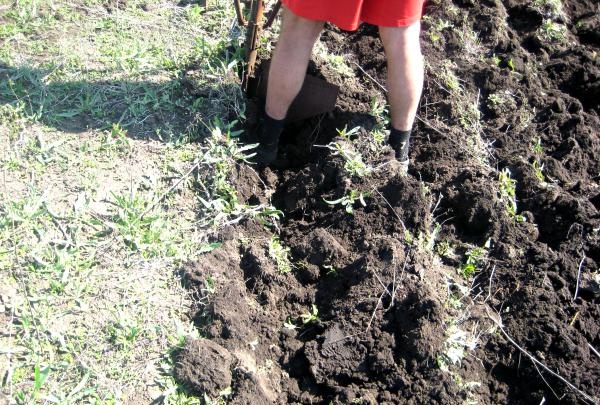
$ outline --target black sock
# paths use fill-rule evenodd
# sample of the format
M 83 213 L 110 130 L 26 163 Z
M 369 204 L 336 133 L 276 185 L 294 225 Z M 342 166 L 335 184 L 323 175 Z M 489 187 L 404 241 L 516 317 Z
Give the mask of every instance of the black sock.
M 410 137 L 412 130 L 402 131 L 396 129 L 392 127 L 389 134 L 388 142 L 394 150 L 396 159 L 402 162 L 407 160 L 409 156 L 409 143 Z
M 272 145 L 277 142 L 283 130 L 284 124 L 284 119 L 280 120 L 275 119 L 271 117 L 265 112 L 261 116 L 263 130 L 259 132 L 259 140 L 261 144 L 268 145 Z

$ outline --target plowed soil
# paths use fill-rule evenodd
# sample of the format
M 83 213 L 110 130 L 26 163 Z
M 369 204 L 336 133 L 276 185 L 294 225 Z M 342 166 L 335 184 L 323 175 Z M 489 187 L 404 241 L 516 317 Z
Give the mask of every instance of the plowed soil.
M 222 230 L 214 237 L 224 245 L 183 268 L 187 284 L 199 294 L 194 318 L 206 338 L 188 342 L 178 356 L 176 374 L 190 389 L 214 396 L 231 386 L 230 404 L 445 404 L 472 403 L 489 404 L 592 403 L 600 400 L 600 275 L 600 118 L 599 4 L 591 0 L 563 0 L 564 16 L 555 16 L 536 1 L 444 0 L 429 2 L 422 36 L 428 75 L 411 148 L 411 168 L 408 176 L 401 176 L 388 161 L 390 149 L 363 150 L 361 138 L 375 125 L 370 106 L 372 98 L 383 100 L 386 72 L 385 58 L 375 27 L 364 26 L 356 33 L 343 33 L 330 26 L 321 37 L 330 53 L 343 54 L 355 77 L 344 77 L 319 60 L 311 63 L 311 71 L 342 87 L 335 113 L 287 126 L 278 167 L 257 173 L 242 164 L 234 175 L 240 195 L 250 204 L 265 200 L 271 194 L 273 204 L 285 213 L 278 234 L 296 266 L 290 273 L 281 273 L 268 250 L 272 231 L 252 221 Z M 342 159 L 321 146 L 336 138 L 336 128 L 363 127 L 353 144 L 378 170 L 364 178 L 352 178 L 344 171 Z M 517 218 L 509 213 L 500 190 L 499 173 L 506 168 L 516 182 Z M 356 202 L 353 215 L 325 202 L 347 194 L 351 190 L 365 191 L 366 207 Z M 474 274 L 466 278 L 457 272 L 475 246 L 486 251 Z M 544 34 L 549 20 L 566 27 L 563 40 L 552 40 Z M 447 68 L 455 73 L 460 87 L 452 90 L 442 74 Z

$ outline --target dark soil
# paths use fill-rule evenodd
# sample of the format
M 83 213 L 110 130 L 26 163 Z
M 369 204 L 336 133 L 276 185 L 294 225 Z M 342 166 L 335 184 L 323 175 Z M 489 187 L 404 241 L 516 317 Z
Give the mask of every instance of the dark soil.
M 285 213 L 278 238 L 289 248 L 296 269 L 282 275 L 268 252 L 271 231 L 253 222 L 222 230 L 216 238 L 224 245 L 183 268 L 187 284 L 198 293 L 199 303 L 194 318 L 208 340 L 188 341 L 177 362 L 177 376 L 195 391 L 215 395 L 226 386 L 232 386 L 231 404 L 297 403 L 302 404 L 435 404 L 476 403 L 489 404 L 590 403 L 600 398 L 600 357 L 592 348 L 600 349 L 600 289 L 598 284 L 600 264 L 600 156 L 598 3 L 591 0 L 563 0 L 566 16 L 554 18 L 567 27 L 565 42 L 550 41 L 539 32 L 547 17 L 529 1 L 494 1 L 446 0 L 429 2 L 423 35 L 424 54 L 429 66 L 422 105 L 411 148 L 412 168 L 405 178 L 388 165 L 365 179 L 349 179 L 338 156 L 312 144 L 325 144 L 335 137 L 337 128 L 360 126 L 369 131 L 375 123 L 368 107 L 372 98 L 384 99 L 379 87 L 358 68 L 355 78 L 344 79 L 327 67 L 314 62 L 311 71 L 342 87 L 335 113 L 287 127 L 279 168 L 258 173 L 241 165 L 234 176 L 240 195 L 248 202 L 266 201 L 264 187 L 275 191 L 271 202 Z M 322 38 L 331 52 L 348 54 L 348 64 L 355 62 L 380 83 L 385 84 L 385 57 L 375 27 L 364 26 L 354 34 L 328 29 Z M 477 96 L 482 139 L 491 146 L 483 161 L 468 151 L 469 129 L 462 124 L 464 109 L 460 98 L 448 94 L 437 75 L 447 61 L 451 61 L 465 93 Z M 448 326 L 454 322 L 467 331 L 479 331 L 478 346 L 448 370 L 440 363 L 440 355 L 447 350 Z M 456 289 L 462 277 L 456 273 L 468 249 L 487 244 L 488 256 L 467 285 L 469 293 L 462 297 Z M 498 171 L 507 167 L 516 181 L 517 210 L 526 222 L 519 222 L 509 215 L 499 193 Z M 352 188 L 368 192 L 365 208 L 355 203 L 353 216 L 322 201 L 343 196 Z M 514 342 L 590 397 L 586 398 L 531 361 L 498 330 L 498 322 Z M 471 29 L 478 34 L 477 55 L 470 55 L 463 34 Z M 380 152 L 360 151 L 375 165 L 389 158 L 386 147 Z M 313 305 L 319 310 L 317 318 L 303 325 L 301 315 L 309 313 Z M 451 22 L 454 27 L 435 31 L 439 19 Z M 536 174 L 533 163 L 543 168 L 543 181 Z M 440 223 L 435 245 L 429 237 Z M 451 305 L 451 297 L 459 296 L 462 306 Z M 504 95 L 502 103 L 494 102 L 493 95 Z M 454 255 L 440 247 L 452 246 Z

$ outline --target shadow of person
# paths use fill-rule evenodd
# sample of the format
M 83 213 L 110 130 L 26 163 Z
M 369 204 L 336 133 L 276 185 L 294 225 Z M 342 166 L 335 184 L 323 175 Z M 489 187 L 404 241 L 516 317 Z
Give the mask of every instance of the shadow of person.
M 191 80 L 187 70 L 171 77 L 154 78 L 143 80 L 130 79 L 64 80 L 55 69 L 30 66 L 11 67 L 0 61 L 0 107 L 8 105 L 21 110 L 24 115 L 47 126 L 69 133 L 81 133 L 89 130 L 110 128 L 115 122 L 127 130 L 130 137 L 136 139 L 153 139 L 165 141 L 185 140 L 198 140 L 207 133 L 205 125 L 218 118 L 223 122 L 230 118 L 229 100 L 239 96 L 239 86 L 235 83 L 212 83 L 206 80 Z M 104 72 L 105 77 L 115 76 L 110 72 Z

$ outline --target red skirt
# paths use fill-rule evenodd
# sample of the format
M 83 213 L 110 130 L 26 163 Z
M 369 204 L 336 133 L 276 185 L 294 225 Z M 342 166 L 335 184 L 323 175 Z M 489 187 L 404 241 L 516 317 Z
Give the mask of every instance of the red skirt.
M 362 21 L 373 25 L 389 27 L 402 27 L 407 26 L 419 20 L 422 16 L 425 0 L 283 0 L 283 4 L 292 12 L 307 19 L 330 22 L 345 30 L 356 30 Z

